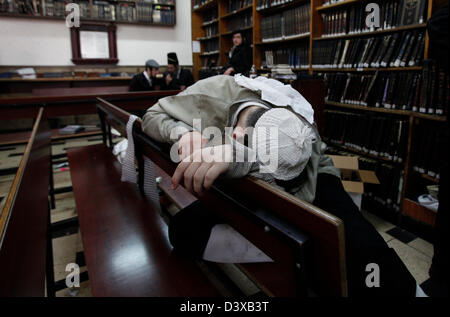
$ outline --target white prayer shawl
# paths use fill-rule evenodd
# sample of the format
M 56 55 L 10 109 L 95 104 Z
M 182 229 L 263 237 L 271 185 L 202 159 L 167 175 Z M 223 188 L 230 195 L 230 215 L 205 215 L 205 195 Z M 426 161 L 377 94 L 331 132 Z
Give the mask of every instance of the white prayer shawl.
M 266 101 L 276 106 L 284 107 L 289 106 L 297 113 L 304 117 L 310 124 L 314 124 L 314 111 L 310 103 L 296 90 L 290 85 L 286 85 L 276 80 L 267 78 L 260 76 L 253 79 L 244 76 L 240 74 L 234 76 L 235 81 L 239 86 L 244 87 L 253 91 L 260 91 L 262 100 Z
M 125 157 L 123 161 L 122 167 L 122 171 L 121 182 L 129 182 L 135 184 L 137 183 L 137 178 L 135 164 L 135 157 L 134 142 L 132 132 L 133 126 L 135 121 L 139 117 L 131 115 L 127 124 L 126 129 L 127 134 L 128 144 Z M 156 176 L 154 167 L 154 163 L 150 159 L 146 158 L 144 160 L 144 187 L 143 185 L 144 194 L 150 201 L 153 207 L 160 211 L 160 207 L 159 196 L 157 187 L 156 182 Z

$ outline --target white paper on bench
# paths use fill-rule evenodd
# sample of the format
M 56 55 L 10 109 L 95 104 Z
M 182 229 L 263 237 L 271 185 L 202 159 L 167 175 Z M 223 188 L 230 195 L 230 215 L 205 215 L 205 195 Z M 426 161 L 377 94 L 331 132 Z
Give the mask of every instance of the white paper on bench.
M 135 184 L 137 183 L 136 166 L 135 168 L 134 142 L 132 134 L 132 130 L 134 122 L 139 117 L 131 115 L 127 124 L 126 128 L 127 134 L 128 144 L 125 157 L 123 161 L 122 167 L 122 171 L 121 182 L 130 182 Z M 149 199 L 154 208 L 160 211 L 160 207 L 159 196 L 156 183 L 156 176 L 153 163 L 150 159 L 146 158 L 144 160 L 144 192 L 145 196 Z
M 223 263 L 250 263 L 273 262 L 273 260 L 244 237 L 227 224 L 218 224 L 213 227 L 207 245 L 203 254 L 203 259 L 209 261 Z

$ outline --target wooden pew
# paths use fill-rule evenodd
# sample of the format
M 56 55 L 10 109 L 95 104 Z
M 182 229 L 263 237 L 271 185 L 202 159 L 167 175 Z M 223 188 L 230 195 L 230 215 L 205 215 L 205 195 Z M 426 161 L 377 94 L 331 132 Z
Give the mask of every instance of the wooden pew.
M 26 131 L 24 132 L 4 133 L 0 133 L 0 146 L 6 146 L 13 145 L 24 144 L 28 143 L 28 141 L 33 131 Z M 51 140 L 56 142 L 57 141 L 78 138 L 96 136 L 101 134 L 101 130 L 99 129 L 94 130 L 90 131 L 85 131 L 74 134 L 62 134 L 59 129 L 51 129 Z
M 345 262 L 344 228 L 341 220 L 311 205 L 301 201 L 285 192 L 274 188 L 262 181 L 248 177 L 244 179 L 231 181 L 223 181 L 217 184 L 208 192 L 198 199 L 189 194 L 181 187 L 175 191 L 169 188 L 170 178 L 176 166 L 171 162 L 163 145 L 157 144 L 142 131 L 140 121 L 136 121 L 133 131 L 133 136 L 138 155 L 139 171 L 143 170 L 141 155 L 148 157 L 157 165 L 156 173 L 164 179 L 159 188 L 181 209 L 199 201 L 210 211 L 214 213 L 251 241 L 275 261 L 274 263 L 240 265 L 241 269 L 269 296 L 288 296 L 305 295 L 305 285 L 320 295 L 347 296 Z M 100 103 L 99 108 L 103 131 L 108 132 L 108 124 L 123 132 L 129 116 L 125 111 L 99 98 Z M 313 241 L 312 250 L 308 250 L 306 236 L 310 236 Z
M 0 215 L 0 296 L 45 296 L 46 275 L 47 277 L 47 295 L 54 296 L 53 286 L 54 282 L 50 226 L 49 204 L 48 199 L 51 172 L 50 161 L 51 154 L 50 141 L 51 134 L 47 122 L 44 118 L 44 109 L 40 108 L 28 143 L 4 207 Z
M 176 94 L 180 91 L 151 91 L 149 92 L 141 92 L 113 93 L 99 94 L 99 93 L 68 96 L 54 96 L 32 97 L 10 98 L 0 98 L 0 117 L 3 120 L 9 120 L 23 118 L 35 118 L 40 107 L 44 107 L 46 116 L 50 118 L 62 116 L 74 115 L 97 114 L 97 110 L 96 106 L 97 102 L 96 97 L 100 96 L 105 99 L 114 103 L 127 111 L 140 111 L 147 109 L 161 98 Z
M 104 86 L 106 87 L 85 87 L 63 88 L 40 88 L 31 90 L 34 96 L 67 96 L 90 95 L 94 95 L 92 94 L 101 95 L 117 93 L 125 93 L 129 92 L 129 86 L 116 86 L 110 87 Z
M 67 150 L 75 199 L 78 212 L 79 222 L 92 292 L 94 296 L 216 296 L 220 294 L 195 263 L 173 254 L 167 235 L 167 226 L 159 214 L 140 193 L 136 185 L 121 182 L 121 166 L 105 144 L 90 146 Z

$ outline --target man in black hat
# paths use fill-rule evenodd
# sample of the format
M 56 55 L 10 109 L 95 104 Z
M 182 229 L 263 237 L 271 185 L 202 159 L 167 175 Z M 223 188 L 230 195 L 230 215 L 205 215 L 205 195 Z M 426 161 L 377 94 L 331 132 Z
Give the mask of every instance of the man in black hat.
M 179 64 L 178 59 L 176 53 L 172 52 L 168 54 L 168 71 L 164 73 L 164 85 L 163 90 L 183 90 L 185 89 L 194 83 L 194 80 L 191 72 L 187 69 L 183 69 Z
M 132 79 L 130 85 L 130 91 L 145 91 L 160 90 L 161 84 L 161 78 L 158 78 L 159 72 L 159 64 L 155 60 L 151 59 L 146 62 L 144 72 L 135 75 Z

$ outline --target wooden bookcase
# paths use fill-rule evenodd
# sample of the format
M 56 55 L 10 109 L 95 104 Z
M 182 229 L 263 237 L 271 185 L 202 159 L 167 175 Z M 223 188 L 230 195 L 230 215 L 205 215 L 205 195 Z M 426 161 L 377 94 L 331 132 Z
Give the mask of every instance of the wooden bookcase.
M 194 8 L 194 0 L 192 0 L 192 40 L 196 41 L 204 37 L 203 14 L 209 10 L 217 10 L 217 19 L 210 23 L 218 23 L 219 51 L 213 53 L 217 55 L 218 65 L 223 66 L 226 61 L 226 55 L 231 47 L 231 40 L 228 36 L 229 32 L 226 27 L 227 21 L 231 16 L 239 14 L 243 11 L 251 10 L 253 15 L 252 35 L 253 63 L 258 71 L 268 71 L 261 68 L 264 47 L 278 47 L 289 44 L 309 44 L 309 67 L 305 69 L 293 69 L 294 72 L 303 72 L 307 74 L 323 74 L 329 72 L 369 73 L 379 70 L 385 72 L 412 71 L 421 72 L 422 66 L 386 68 L 366 68 L 362 69 L 350 68 L 346 69 L 326 68 L 316 68 L 312 67 L 313 46 L 315 42 L 333 39 L 365 37 L 408 30 L 426 29 L 426 23 L 411 25 L 384 30 L 335 36 L 321 37 L 323 33 L 323 25 L 322 14 L 335 9 L 350 7 L 357 4 L 368 3 L 368 0 L 345 0 L 329 5 L 322 6 L 322 0 L 295 0 L 267 9 L 257 10 L 257 0 L 253 0 L 252 6 L 230 13 L 226 12 L 228 0 L 212 0 L 206 1 L 201 5 Z M 438 184 L 439 180 L 425 174 L 420 175 L 412 170 L 412 152 L 420 150 L 415 147 L 414 139 L 417 135 L 417 126 L 424 122 L 432 122 L 437 125 L 446 124 L 447 118 L 443 116 L 433 115 L 409 111 L 359 106 L 328 101 L 325 103 L 327 108 L 361 112 L 377 112 L 387 116 L 400 116 L 409 121 L 409 130 L 407 144 L 407 158 L 402 164 L 403 181 L 401 190 L 400 215 L 409 217 L 420 223 L 430 226 L 434 225 L 436 214 L 415 202 L 410 195 L 410 188 L 420 179 L 428 184 Z M 261 19 L 265 16 L 302 5 L 310 2 L 310 33 L 299 37 L 265 43 L 261 42 Z M 204 56 L 203 43 L 201 40 L 201 52 L 192 54 L 194 63 L 193 69 L 194 75 L 197 80 Z M 427 20 L 431 17 L 434 8 L 443 2 L 438 0 L 428 0 Z M 343 147 L 341 149 L 364 157 L 364 156 L 389 163 L 385 159 L 372 156 Z M 424 52 L 424 60 L 429 57 L 429 41 L 428 34 L 426 34 Z
M 94 5 L 97 0 L 53 0 L 54 3 L 75 3 L 88 2 L 89 10 L 89 18 L 81 17 L 80 22 L 114 22 L 120 24 L 147 25 L 145 26 L 174 26 L 176 23 L 176 0 L 172 0 L 171 3 L 159 3 L 153 0 L 153 11 L 157 5 L 158 6 L 170 7 L 173 12 L 173 23 L 150 22 L 137 20 L 137 10 L 135 11 L 136 19 L 131 21 L 116 18 L 114 19 L 109 19 L 93 18 L 94 14 Z M 0 18 L 6 17 L 49 20 L 65 20 L 68 13 L 64 12 L 63 14 L 49 16 L 44 14 L 43 10 L 44 2 L 51 2 L 47 0 L 31 0 L 31 3 L 35 3 L 39 9 L 38 12 L 30 14 L 29 13 L 9 12 L 0 12 Z M 114 5 L 125 4 L 136 7 L 137 2 L 142 4 L 143 0 L 99 0 L 99 2 L 108 2 Z M 13 3 L 18 2 L 18 0 L 12 0 Z M 117 16 L 116 12 L 115 16 Z

